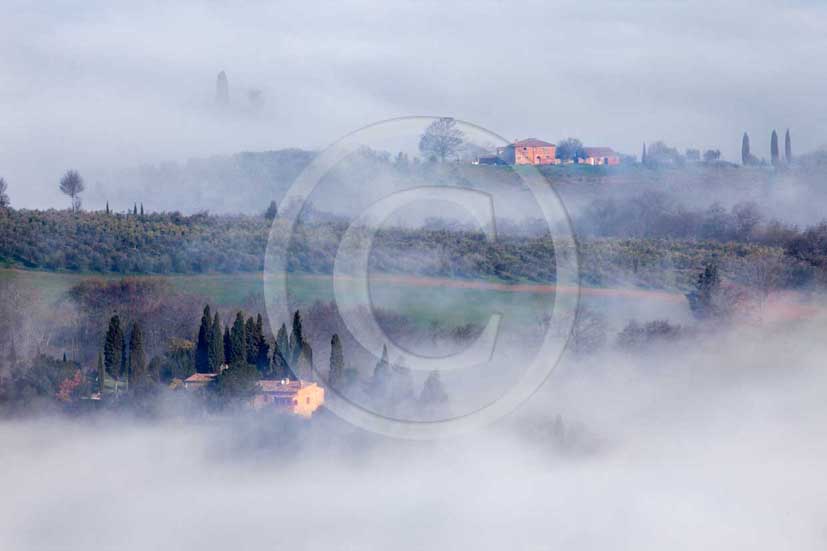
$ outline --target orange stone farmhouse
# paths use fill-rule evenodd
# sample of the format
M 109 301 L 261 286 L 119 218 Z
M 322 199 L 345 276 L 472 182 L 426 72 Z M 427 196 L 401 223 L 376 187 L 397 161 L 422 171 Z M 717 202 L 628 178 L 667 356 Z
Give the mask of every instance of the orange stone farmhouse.
M 270 410 L 283 413 L 293 414 L 308 418 L 324 403 L 324 389 L 314 382 L 280 379 L 282 380 L 262 380 L 258 381 L 255 393 L 250 400 L 250 405 L 257 410 Z M 217 373 L 195 373 L 175 386 L 192 392 L 203 389 L 215 383 Z
M 539 165 L 579 164 L 592 165 L 607 165 L 612 166 L 619 165 L 621 161 L 620 155 L 609 147 L 583 147 L 584 155 L 575 161 L 558 159 L 556 155 L 557 147 L 553 144 L 534 138 L 522 139 L 503 147 L 497 148 L 496 155 L 492 155 L 479 157 L 477 164 Z

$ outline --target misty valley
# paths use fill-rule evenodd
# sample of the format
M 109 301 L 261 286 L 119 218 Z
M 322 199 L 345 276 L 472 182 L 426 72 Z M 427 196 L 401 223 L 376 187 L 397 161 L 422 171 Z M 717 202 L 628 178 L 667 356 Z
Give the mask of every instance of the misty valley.
M 0 179 L 0 551 L 111 550 L 646 550 L 822 550 L 827 548 L 827 338 L 827 142 L 823 133 L 827 5 L 761 0 L 662 2 L 446 2 L 230 3 L 184 0 L 172 3 L 6 2 L 0 7 Z

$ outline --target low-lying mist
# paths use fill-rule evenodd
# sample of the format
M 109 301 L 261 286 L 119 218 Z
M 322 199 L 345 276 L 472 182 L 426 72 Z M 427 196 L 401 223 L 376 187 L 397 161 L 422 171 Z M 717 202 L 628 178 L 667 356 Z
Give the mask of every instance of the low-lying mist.
M 6 498 L 0 501 L 0 549 L 241 549 L 264 548 L 332 549 L 734 549 L 822 549 L 827 533 L 821 514 L 827 505 L 827 485 L 821 472 L 826 458 L 827 377 L 823 369 L 825 320 L 821 318 L 779 326 L 742 325 L 628 353 L 612 345 L 593 355 L 567 355 L 545 386 L 515 413 L 480 432 L 427 443 L 393 440 L 361 432 L 325 412 L 307 421 L 244 414 L 197 419 L 172 414 L 160 423 L 120 417 L 45 418 L 0 423 L 0 484 Z

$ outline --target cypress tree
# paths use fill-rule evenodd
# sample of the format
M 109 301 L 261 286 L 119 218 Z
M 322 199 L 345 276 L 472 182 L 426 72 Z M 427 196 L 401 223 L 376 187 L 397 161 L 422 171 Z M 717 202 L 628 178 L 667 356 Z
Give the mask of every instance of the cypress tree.
M 277 334 L 276 339 L 276 348 L 280 351 L 286 362 L 289 356 L 289 340 L 287 332 L 286 326 L 283 322 Z
M 269 205 L 264 215 L 265 219 L 271 221 L 275 219 L 278 214 L 278 208 L 276 203 L 273 199 Z
M 264 335 L 263 320 L 261 314 L 258 314 L 256 319 L 255 326 L 256 357 L 254 362 L 260 372 L 264 373 L 267 372 L 270 362 L 269 355 L 270 345 Z
M 448 396 L 442 384 L 438 371 L 432 371 L 429 374 L 424 384 L 423 389 L 420 395 L 420 402 L 426 405 L 432 406 L 437 405 L 445 405 L 448 401 Z
M 334 334 L 331 340 L 331 347 L 328 377 L 328 385 L 332 388 L 341 388 L 343 380 L 344 364 L 344 360 L 342 347 L 340 339 L 338 335 Z
M 195 363 L 196 371 L 200 373 L 208 373 L 212 372 L 209 361 L 210 347 L 210 340 L 212 333 L 212 315 L 208 304 L 204 308 L 199 329 L 196 346 L 195 357 Z
M 210 372 L 217 373 L 225 361 L 224 356 L 224 345 L 222 335 L 220 319 L 217 311 L 214 316 L 210 336 L 209 359 Z
M 139 324 L 135 322 L 132 329 L 129 345 L 129 364 L 128 375 L 129 385 L 131 389 L 143 383 L 146 376 L 146 358 L 143 346 L 143 337 L 141 328 Z
M 106 369 L 114 379 L 120 378 L 123 373 L 123 369 L 125 365 L 125 336 L 120 324 L 120 319 L 118 315 L 114 315 L 110 320 L 106 334 L 104 344 L 104 364 Z
M 259 342 L 256 333 L 256 325 L 255 320 L 250 316 L 245 323 L 245 358 L 247 363 L 255 365 L 257 360 Z
M 647 151 L 646 144 L 644 141 L 642 149 L 641 162 L 645 166 L 647 162 Z
M 771 136 L 771 161 L 773 166 L 777 166 L 779 163 L 779 150 L 778 137 L 777 132 L 773 129 Z
M 273 377 L 277 379 L 297 379 L 291 371 L 277 340 L 274 344 L 273 354 L 272 354 L 270 371 Z
M 242 363 L 246 362 L 246 328 L 243 313 L 239 311 L 236 316 L 230 335 L 231 339 L 231 357 L 227 359 L 230 365 L 241 362 Z
M 108 200 L 106 203 L 106 207 L 105 211 L 106 215 L 109 215 L 110 213 L 110 208 Z
M 98 357 L 97 366 L 98 388 L 102 400 L 103 397 L 105 384 L 105 370 L 104 365 L 103 356 L 102 352 L 99 352 Z
M 224 359 L 225 364 L 232 365 L 232 342 L 231 338 L 229 325 L 224 327 L 223 341 Z
M 744 132 L 742 140 L 742 152 L 741 150 L 742 164 L 746 166 L 751 163 L 750 140 L 747 132 Z
M 303 341 L 300 354 L 296 362 L 296 368 L 293 370 L 298 380 L 310 381 L 314 379 L 313 372 L 313 353 L 312 348 L 309 343 Z
M 144 216 L 144 210 L 143 203 L 141 203 L 140 206 L 140 216 L 143 220 Z
M 298 360 L 305 342 L 303 336 L 302 320 L 299 312 L 297 309 L 294 314 L 292 325 L 292 330 L 289 343 L 290 357 L 289 362 L 290 360 L 291 365 L 295 364 Z
M 792 163 L 792 155 L 791 138 L 789 129 L 787 129 L 785 135 L 785 159 L 788 164 Z
M 137 216 L 138 213 L 137 204 L 136 202 L 133 207 L 133 215 L 136 216 Z

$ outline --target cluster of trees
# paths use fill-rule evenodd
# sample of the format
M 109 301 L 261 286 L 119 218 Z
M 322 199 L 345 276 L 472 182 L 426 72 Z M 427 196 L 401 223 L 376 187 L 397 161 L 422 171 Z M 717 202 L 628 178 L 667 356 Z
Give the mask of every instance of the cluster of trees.
M 65 211 L 11 211 L 0 219 L 0 263 L 27 268 L 107 273 L 172 274 L 255 272 L 263 270 L 263 260 L 270 224 L 263 217 L 162 214 L 126 215 L 82 212 L 74 215 Z M 704 210 L 689 210 L 665 193 L 652 191 L 626 197 L 594 200 L 574 221 L 577 235 L 591 237 L 578 243 L 585 253 L 581 268 L 586 281 L 599 281 L 602 274 L 632 262 L 643 263 L 646 259 L 634 251 L 658 251 L 693 250 L 690 260 L 719 244 L 731 244 L 732 251 L 720 250 L 721 254 L 734 255 L 771 246 L 787 252 L 791 269 L 803 267 L 812 274 L 825 268 L 819 260 L 802 264 L 798 260 L 827 256 L 827 246 L 812 237 L 819 231 L 802 231 L 765 218 L 754 203 L 740 203 L 727 210 L 718 204 Z M 498 224 L 501 236 L 494 240 L 485 239 L 482 233 L 471 228 L 387 228 L 377 233 L 371 257 L 371 271 L 440 277 L 495 278 L 503 280 L 548 282 L 554 279 L 554 247 L 548 235 L 541 232 L 529 235 L 509 233 L 507 224 Z M 288 253 L 288 269 L 295 272 L 330 273 L 345 224 L 337 222 L 299 225 Z M 628 247 L 619 240 L 637 239 L 636 247 Z
M 795 229 L 766 218 L 755 202 L 740 202 L 727 209 L 716 203 L 703 210 L 691 210 L 675 200 L 665 192 L 650 191 L 618 199 L 612 198 L 598 199 L 591 202 L 576 223 L 579 234 L 603 237 L 694 239 L 708 241 L 783 245 L 797 233 Z
M 784 157 L 782 159 L 779 147 L 779 140 L 777 131 L 773 128 L 770 141 L 770 161 L 773 167 L 779 167 L 785 164 L 792 164 L 793 159 L 790 130 L 786 129 L 784 148 Z M 767 164 L 765 160 L 757 157 L 751 153 L 750 140 L 748 133 L 744 132 L 742 139 L 741 156 L 742 164 L 746 166 L 753 165 L 763 165 Z
M 646 142 L 643 145 L 641 155 L 641 164 L 649 167 L 672 166 L 681 166 L 688 162 L 697 162 L 714 163 L 721 160 L 721 152 L 717 149 L 708 149 L 701 153 L 701 150 L 693 148 L 687 149 L 684 155 L 676 148 L 672 147 L 661 141 L 657 141 L 647 146 Z
M 264 379 L 319 380 L 318 373 L 314 370 L 313 350 L 306 337 L 300 312 L 293 313 L 291 331 L 283 323 L 274 338 L 269 338 L 261 315 L 247 317 L 239 310 L 230 324 L 222 325 L 220 315 L 207 305 L 203 310 L 198 332 L 194 340 L 170 336 L 166 349 L 153 357 L 147 350 L 141 321 L 125 322 L 121 315 L 115 314 L 109 318 L 94 368 L 67 359 L 66 353 L 61 361 L 39 353 L 29 362 L 19 358 L 12 346 L 5 362 L 9 367 L 10 377 L 0 377 L 0 410 L 42 409 L 43 405 L 77 404 L 97 393 L 105 404 L 146 405 L 176 379 L 183 379 L 196 372 L 218 374 L 206 395 L 209 404 L 221 407 L 249 398 L 255 392 L 257 381 Z M 376 404 L 396 405 L 414 402 L 429 406 L 444 406 L 449 399 L 437 372 L 430 374 L 419 396 L 415 396 L 411 372 L 399 363 L 390 364 L 386 348 L 366 382 L 359 382 L 358 371 L 348 367 L 341 339 L 333 333 L 330 344 L 330 356 L 327 371 L 327 386 L 344 392 L 355 386 L 367 391 Z M 130 318 L 139 320 L 140 316 L 133 314 Z
M 119 382 L 126 382 L 128 390 L 134 396 L 146 394 L 160 381 L 159 365 L 157 361 L 148 363 L 144 343 L 144 336 L 141 326 L 138 322 L 133 322 L 127 340 L 127 333 L 122 326 L 119 315 L 115 315 L 110 318 L 103 345 L 103 350 L 99 353 L 96 373 L 98 390 L 102 396 L 105 391 L 106 374 L 114 381 L 114 389 L 116 393 L 120 391 Z

